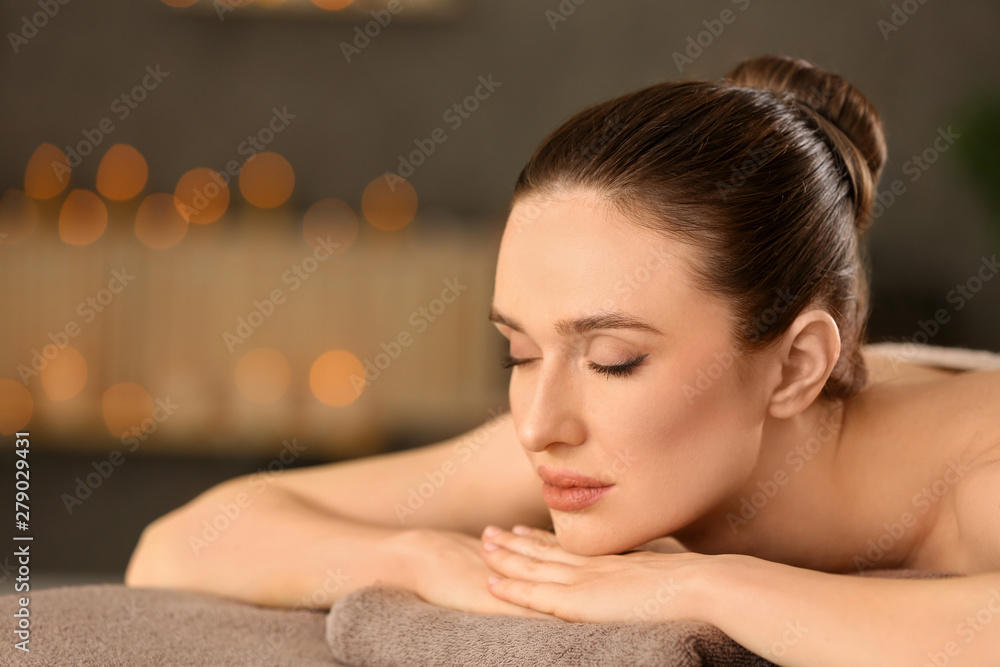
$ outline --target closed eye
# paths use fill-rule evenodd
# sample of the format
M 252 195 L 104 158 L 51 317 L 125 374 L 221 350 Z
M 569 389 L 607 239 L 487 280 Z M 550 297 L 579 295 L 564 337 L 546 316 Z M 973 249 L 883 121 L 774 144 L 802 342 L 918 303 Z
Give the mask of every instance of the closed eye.
M 621 364 L 609 365 L 603 365 L 592 362 L 588 362 L 588 367 L 598 373 L 603 374 L 610 379 L 612 376 L 617 377 L 626 377 L 632 374 L 637 366 L 649 355 L 644 354 Z M 508 354 L 502 357 L 500 361 L 501 368 L 509 368 L 527 363 L 534 359 L 523 359 L 515 358 Z

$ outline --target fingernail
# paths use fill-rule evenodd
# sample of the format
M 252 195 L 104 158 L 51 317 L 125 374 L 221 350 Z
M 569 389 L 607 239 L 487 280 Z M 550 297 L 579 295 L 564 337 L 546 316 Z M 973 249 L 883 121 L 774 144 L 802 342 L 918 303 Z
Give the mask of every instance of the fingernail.
M 488 584 L 493 585 L 500 581 L 500 578 L 496 576 L 490 576 L 488 579 Z
M 520 525 L 515 525 L 512 529 L 512 533 L 519 535 L 526 535 L 530 534 L 530 530 L 528 527 Z
M 484 529 L 483 534 L 487 536 L 491 536 L 501 532 L 501 529 L 495 526 L 490 525 Z
M 488 542 L 484 544 L 484 549 L 487 551 L 494 551 L 498 549 L 499 547 L 500 546 L 495 543 L 491 542 Z

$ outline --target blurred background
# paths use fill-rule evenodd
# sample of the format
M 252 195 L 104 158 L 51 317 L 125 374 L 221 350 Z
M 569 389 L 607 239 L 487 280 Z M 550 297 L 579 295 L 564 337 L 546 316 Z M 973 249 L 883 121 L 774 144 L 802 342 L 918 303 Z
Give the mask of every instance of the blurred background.
M 721 77 L 740 60 L 767 52 L 799 56 L 845 76 L 872 100 L 884 117 L 890 151 L 868 240 L 874 275 L 869 338 L 1000 350 L 1000 283 L 989 261 L 1000 249 L 1000 6 L 994 0 L 811 3 L 750 0 L 700 2 L 377 0 L 11 0 L 0 5 L 0 138 L 0 429 L 3 507 L 13 506 L 14 431 L 30 431 L 32 586 L 120 580 L 143 526 L 226 478 L 397 450 L 452 437 L 507 409 L 506 374 L 497 363 L 505 342 L 488 321 L 496 254 L 514 180 L 536 144 L 582 106 L 666 79 Z M 3 593 L 13 591 L 11 556 L 0 556 Z

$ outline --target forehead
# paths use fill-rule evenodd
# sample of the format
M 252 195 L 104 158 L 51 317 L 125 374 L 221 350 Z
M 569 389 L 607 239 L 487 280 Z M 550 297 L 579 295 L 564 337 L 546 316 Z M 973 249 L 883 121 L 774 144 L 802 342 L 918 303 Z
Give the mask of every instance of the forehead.
M 543 323 L 563 317 L 590 315 L 602 309 L 626 310 L 636 316 L 661 320 L 668 313 L 698 316 L 717 324 L 718 310 L 711 311 L 704 296 L 693 288 L 690 278 L 691 248 L 687 245 L 635 224 L 587 191 L 577 191 L 557 197 L 522 199 L 514 205 L 502 238 L 497 267 L 494 304 L 501 311 L 528 322 Z

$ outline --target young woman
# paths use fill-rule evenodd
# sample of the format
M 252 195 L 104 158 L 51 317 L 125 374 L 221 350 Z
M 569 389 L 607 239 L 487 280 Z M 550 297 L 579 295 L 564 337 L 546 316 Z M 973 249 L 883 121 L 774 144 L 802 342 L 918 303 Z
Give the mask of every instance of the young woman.
M 886 151 L 880 118 L 870 103 L 846 80 L 793 58 L 764 57 L 745 62 L 720 81 L 663 82 L 582 110 L 543 140 L 517 181 L 498 260 L 491 320 L 510 341 L 510 411 L 464 435 L 429 447 L 281 473 L 265 483 L 245 477 L 228 481 L 153 523 L 143 534 L 126 575 L 128 585 L 185 588 L 271 605 L 324 607 L 347 592 L 377 581 L 410 589 L 432 603 L 460 610 L 578 621 L 698 619 L 713 624 L 754 652 L 788 665 L 995 665 L 1000 644 L 1000 371 L 951 372 L 878 360 L 863 347 L 868 304 L 867 264 L 861 243 Z M 918 581 L 845 575 L 896 567 L 968 575 Z M 205 531 L 223 513 L 225 529 Z

